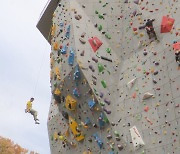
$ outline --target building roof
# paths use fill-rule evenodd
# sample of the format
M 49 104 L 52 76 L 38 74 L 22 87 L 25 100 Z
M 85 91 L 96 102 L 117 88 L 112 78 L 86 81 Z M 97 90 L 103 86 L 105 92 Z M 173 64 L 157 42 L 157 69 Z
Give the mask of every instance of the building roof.
M 51 38 L 50 34 L 49 36 L 52 23 L 52 20 L 53 14 L 58 4 L 59 0 L 48 0 L 48 1 L 42 12 L 40 16 L 40 18 L 38 22 L 36 27 L 37 27 L 42 34 L 49 43 L 51 42 Z

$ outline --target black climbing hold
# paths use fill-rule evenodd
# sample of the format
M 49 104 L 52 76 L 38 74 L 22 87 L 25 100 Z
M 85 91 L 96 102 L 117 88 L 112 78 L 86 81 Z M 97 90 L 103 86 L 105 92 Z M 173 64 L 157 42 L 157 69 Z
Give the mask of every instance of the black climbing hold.
M 68 120 L 69 116 L 67 112 L 63 111 L 62 110 L 62 114 L 64 118 Z
M 101 55 L 101 59 L 111 62 L 112 62 L 112 60 L 106 57 L 102 56 Z

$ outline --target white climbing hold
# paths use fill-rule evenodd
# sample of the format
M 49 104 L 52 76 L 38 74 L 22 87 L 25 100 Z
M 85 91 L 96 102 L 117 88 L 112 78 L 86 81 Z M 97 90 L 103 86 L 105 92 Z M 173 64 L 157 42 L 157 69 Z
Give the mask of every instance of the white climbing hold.
M 150 98 L 154 95 L 148 92 L 146 92 L 143 97 L 143 100 Z
M 127 86 L 130 90 L 132 88 L 137 78 L 135 78 L 133 79 L 127 83 Z
M 144 141 L 143 141 L 141 136 L 136 127 L 137 126 L 132 126 L 134 127 L 130 128 L 130 131 L 131 135 L 134 148 L 136 150 L 145 145 Z

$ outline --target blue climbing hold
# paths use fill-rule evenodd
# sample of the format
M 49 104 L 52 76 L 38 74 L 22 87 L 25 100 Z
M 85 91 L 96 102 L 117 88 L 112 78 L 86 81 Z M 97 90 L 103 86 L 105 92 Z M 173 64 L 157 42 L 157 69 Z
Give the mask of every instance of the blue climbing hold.
M 85 121 L 85 125 L 87 125 L 91 124 L 91 121 L 89 117 L 86 117 Z
M 67 50 L 67 46 L 65 44 L 61 50 L 61 54 L 66 54 Z
M 105 126 L 104 115 L 105 114 L 101 113 L 98 119 L 98 122 L 101 130 L 104 126 Z
M 73 91 L 73 95 L 76 97 L 80 97 L 80 93 L 78 89 L 76 87 Z
M 102 148 L 103 144 L 102 140 L 100 139 L 97 133 L 93 134 L 93 136 L 95 139 L 100 149 Z
M 68 40 L 70 36 L 70 25 L 68 25 L 66 33 L 66 35 L 65 35 Z
M 92 109 L 94 108 L 96 103 L 92 100 L 89 100 L 88 103 L 89 108 Z
M 75 67 L 74 78 L 74 80 L 76 80 L 80 79 L 80 73 L 78 65 Z
M 60 24 L 60 27 L 63 27 L 64 25 L 64 23 L 62 21 Z
M 74 63 L 74 51 L 71 49 L 68 60 L 68 64 L 72 66 Z

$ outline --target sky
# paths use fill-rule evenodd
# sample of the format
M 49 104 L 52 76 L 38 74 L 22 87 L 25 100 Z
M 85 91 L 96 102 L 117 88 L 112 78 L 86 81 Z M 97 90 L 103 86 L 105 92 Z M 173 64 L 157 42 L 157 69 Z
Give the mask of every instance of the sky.
M 22 147 L 39 152 L 41 154 L 50 154 L 47 126 L 47 121 L 50 103 L 50 99 L 51 95 L 50 90 L 49 74 L 50 70 L 49 58 L 50 50 L 50 46 L 41 34 L 36 27 L 41 12 L 48 0 L 2 0 L 0 6 L 0 136 L 6 137 L 12 139 L 16 143 L 20 144 Z M 24 112 L 26 106 L 26 102 L 32 97 L 36 98 L 34 99 L 33 108 L 38 111 L 38 117 L 40 120 L 40 125 L 35 125 L 32 115 Z

